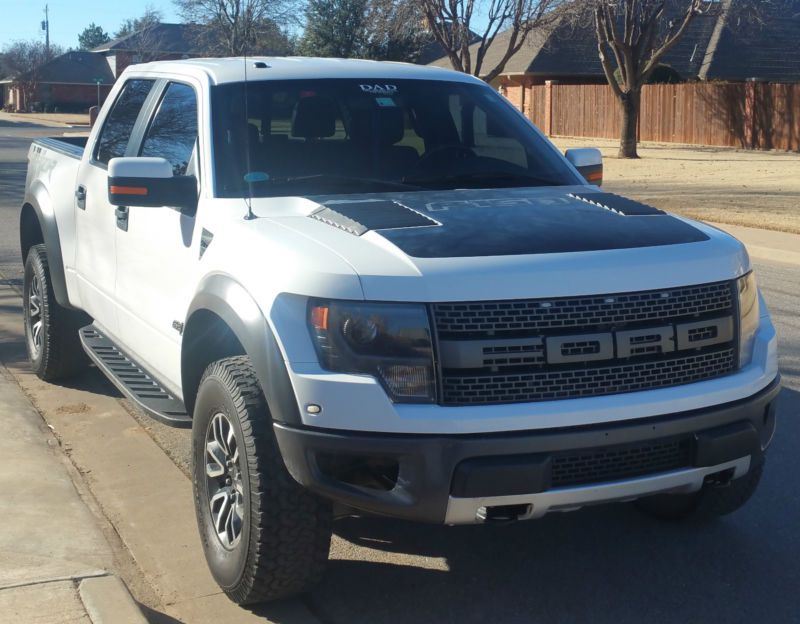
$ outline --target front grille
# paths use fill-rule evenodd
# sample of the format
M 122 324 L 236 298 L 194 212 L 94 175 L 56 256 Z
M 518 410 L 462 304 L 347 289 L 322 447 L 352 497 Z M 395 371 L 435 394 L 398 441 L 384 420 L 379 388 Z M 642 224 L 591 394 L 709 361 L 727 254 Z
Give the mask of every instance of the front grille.
M 559 488 L 627 479 L 685 468 L 692 464 L 693 448 L 691 438 L 672 438 L 606 448 L 566 452 L 552 456 L 551 471 L 551 488 Z
M 597 396 L 669 387 L 717 378 L 735 371 L 738 351 L 734 283 L 726 282 L 645 292 L 552 299 L 432 304 L 432 311 L 439 341 L 442 405 L 472 405 L 543 401 Z
M 598 296 L 491 302 L 435 303 L 433 309 L 437 330 L 441 338 L 461 338 L 514 333 L 545 332 L 549 330 L 584 329 L 588 327 L 625 325 L 713 314 L 730 310 L 732 306 L 732 290 L 729 282 L 653 291 Z
M 732 348 L 721 351 L 655 361 L 568 370 L 554 370 L 545 372 L 476 376 L 462 376 L 446 375 L 443 380 L 443 393 L 444 403 L 462 405 L 496 403 L 529 402 L 606 395 L 680 385 L 718 377 L 733 370 L 735 358 Z

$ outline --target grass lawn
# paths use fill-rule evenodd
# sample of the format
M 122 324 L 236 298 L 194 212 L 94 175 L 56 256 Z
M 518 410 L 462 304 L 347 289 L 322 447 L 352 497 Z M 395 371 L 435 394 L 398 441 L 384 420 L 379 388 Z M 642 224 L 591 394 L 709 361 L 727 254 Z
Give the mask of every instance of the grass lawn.
M 608 191 L 626 195 L 659 208 L 701 220 L 769 229 L 800 234 L 800 153 L 749 151 L 735 149 L 644 143 L 639 148 L 639 160 L 623 160 L 616 157 L 618 143 L 610 140 L 574 138 L 555 138 L 554 143 L 562 150 L 572 147 L 599 147 L 604 155 L 604 188 Z

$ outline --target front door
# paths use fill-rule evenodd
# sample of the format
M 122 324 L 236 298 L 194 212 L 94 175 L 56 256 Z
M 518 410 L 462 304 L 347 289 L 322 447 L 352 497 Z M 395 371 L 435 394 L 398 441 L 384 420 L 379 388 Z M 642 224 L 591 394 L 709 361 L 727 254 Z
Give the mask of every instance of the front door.
M 147 362 L 152 372 L 174 393 L 179 393 L 181 328 L 194 285 L 193 272 L 197 270 L 200 244 L 194 212 L 170 207 L 132 207 L 128 208 L 127 225 L 116 229 L 117 276 L 115 293 L 118 307 L 119 329 L 122 346 L 140 361 Z M 196 90 L 185 83 L 170 82 L 160 85 L 160 97 L 135 154 L 137 156 L 166 158 L 173 166 L 173 176 L 192 175 L 200 179 L 197 164 L 198 114 Z
M 90 156 L 82 161 L 77 178 L 76 187 L 69 192 L 75 192 L 76 210 L 76 246 L 75 267 L 81 306 L 92 316 L 99 327 L 114 338 L 119 334 L 115 301 L 116 263 L 116 222 L 115 207 L 108 202 L 107 175 L 107 165 L 111 158 L 125 156 L 133 145 L 132 138 L 137 121 L 143 110 L 155 81 L 149 80 L 129 80 L 123 87 L 103 124 Z

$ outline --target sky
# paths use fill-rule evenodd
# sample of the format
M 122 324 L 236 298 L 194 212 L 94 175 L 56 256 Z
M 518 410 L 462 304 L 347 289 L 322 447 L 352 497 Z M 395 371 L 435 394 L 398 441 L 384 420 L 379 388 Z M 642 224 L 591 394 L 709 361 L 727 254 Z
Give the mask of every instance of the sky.
M 19 39 L 31 39 L 38 38 L 44 41 L 44 33 L 41 29 L 45 5 L 49 5 L 50 40 L 67 48 L 78 46 L 78 34 L 93 21 L 112 36 L 123 20 L 140 16 L 148 5 L 162 11 L 165 22 L 175 22 L 180 21 L 171 0 L 0 0 L 0 50 L 12 41 Z

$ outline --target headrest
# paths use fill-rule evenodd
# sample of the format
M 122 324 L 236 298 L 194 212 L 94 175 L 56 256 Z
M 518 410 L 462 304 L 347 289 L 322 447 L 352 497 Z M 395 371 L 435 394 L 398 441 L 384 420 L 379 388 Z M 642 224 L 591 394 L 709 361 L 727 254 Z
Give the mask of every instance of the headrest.
M 293 112 L 291 133 L 293 137 L 308 138 L 321 138 L 333 136 L 336 130 L 336 121 L 337 111 L 334 102 L 328 98 L 314 95 L 302 98 L 296 104 Z
M 403 110 L 398 107 L 378 107 L 365 110 L 356 110 L 352 111 L 349 130 L 350 137 L 356 144 L 371 144 L 373 141 L 382 146 L 390 146 L 402 140 L 405 132 Z

